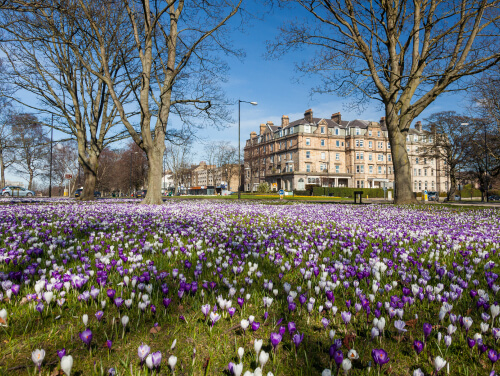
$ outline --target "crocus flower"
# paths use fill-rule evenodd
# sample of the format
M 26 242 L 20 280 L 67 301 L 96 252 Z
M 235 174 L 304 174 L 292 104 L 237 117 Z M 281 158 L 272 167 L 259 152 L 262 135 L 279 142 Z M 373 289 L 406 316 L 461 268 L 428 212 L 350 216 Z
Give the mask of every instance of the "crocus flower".
M 41 365 L 44 359 L 45 355 L 45 350 L 43 349 L 37 349 L 32 352 L 32 359 L 35 364 L 38 368 L 39 370 L 41 369 Z
M 294 343 L 296 349 L 298 349 L 299 346 L 303 340 L 304 336 L 303 332 L 302 334 L 297 333 L 295 334 L 294 334 L 292 338 L 292 342 Z
M 436 372 L 438 372 L 445 366 L 447 362 L 442 358 L 439 356 L 437 356 L 434 361 L 434 364 Z
M 168 363 L 173 373 L 174 373 L 175 368 L 177 361 L 177 357 L 173 355 L 171 355 L 168 360 Z
M 211 308 L 209 304 L 206 304 L 201 307 L 202 312 L 204 315 L 206 320 L 208 313 L 209 315 L 210 309 Z
M 144 361 L 149 354 L 150 352 L 150 347 L 147 345 L 143 343 L 139 346 L 138 351 L 138 355 L 141 361 L 141 363 L 144 362 Z
M 346 374 L 346 376 L 348 372 L 352 367 L 352 365 L 351 360 L 350 360 L 347 358 L 343 360 L 341 364 L 343 371 L 344 369 L 344 374 Z
M 65 374 L 66 376 L 70 376 L 72 367 L 73 365 L 73 357 L 71 356 L 72 355 L 62 356 L 60 364 L 61 368 Z
M 91 330 L 87 328 L 87 329 L 82 332 L 79 333 L 80 338 L 90 349 L 90 346 L 92 338 L 92 334 Z
M 389 362 L 390 359 L 386 351 L 382 349 L 373 349 L 371 353 L 373 359 L 376 364 L 380 366 L 380 367 L 388 362 Z
M 427 340 L 429 336 L 432 331 L 432 325 L 428 323 L 424 323 L 423 325 L 423 329 L 424 335 L 425 340 Z
M 60 359 L 66 355 L 66 349 L 64 348 L 60 350 L 57 350 L 57 354 Z
M 335 352 L 333 357 L 335 362 L 338 368 L 341 364 L 343 360 L 343 352 L 340 350 L 335 351 Z
M 154 352 L 152 355 L 153 366 L 156 368 L 159 368 L 161 364 L 162 355 L 160 351 L 156 351 L 158 352 Z
M 96 317 L 98 321 L 102 321 L 101 320 L 104 314 L 103 311 L 97 311 L 95 314 Z
M 278 333 L 274 333 L 273 331 L 270 336 L 270 340 L 274 350 L 276 350 L 277 345 L 278 346 L 282 339 L 282 335 Z
M 341 317 L 344 322 L 346 325 L 350 322 L 351 318 L 351 316 L 352 316 L 350 312 L 341 312 Z
M 497 352 L 495 350 L 491 349 L 488 352 L 488 357 L 493 364 L 497 361 L 499 356 Z
M 112 341 L 108 339 L 106 342 L 106 347 L 107 345 L 108 350 L 111 350 L 112 345 Z
M 415 340 L 413 346 L 414 349 L 418 356 L 423 350 L 423 343 L 421 341 Z

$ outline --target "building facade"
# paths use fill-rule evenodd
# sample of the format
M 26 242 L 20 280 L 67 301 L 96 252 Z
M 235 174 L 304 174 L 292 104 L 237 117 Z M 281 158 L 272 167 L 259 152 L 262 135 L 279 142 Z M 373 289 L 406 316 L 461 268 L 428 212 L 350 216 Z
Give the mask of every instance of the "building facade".
M 237 164 L 229 164 L 217 167 L 216 165 L 210 165 L 203 161 L 196 165 L 191 165 L 191 167 L 183 172 L 183 181 L 187 182 L 181 188 L 210 187 L 234 191 L 238 190 L 239 181 L 238 176 L 240 169 Z
M 256 191 L 261 182 L 269 184 L 272 190 L 305 190 L 307 186 L 368 188 L 394 187 L 394 172 L 390 144 L 384 117 L 378 122 L 362 120 L 343 121 L 339 111 L 328 118 L 313 118 L 313 111 L 309 108 L 304 114 L 304 118 L 290 122 L 288 116 L 283 115 L 281 125 L 277 126 L 270 122 L 260 125 L 259 134 L 252 132 L 244 147 L 244 191 Z M 447 178 L 443 162 L 422 156 L 423 145 L 430 145 L 434 140 L 429 132 L 423 131 L 419 121 L 408 133 L 407 144 L 412 172 L 412 184 L 415 192 L 424 190 L 435 191 L 443 191 L 447 189 Z

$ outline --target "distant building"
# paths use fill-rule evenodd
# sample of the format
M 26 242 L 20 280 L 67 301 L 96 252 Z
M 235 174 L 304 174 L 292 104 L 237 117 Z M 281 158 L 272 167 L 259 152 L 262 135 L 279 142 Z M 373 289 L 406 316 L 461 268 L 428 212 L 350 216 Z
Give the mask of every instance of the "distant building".
M 303 118 L 290 122 L 288 116 L 283 115 L 281 125 L 277 126 L 270 122 L 260 125 L 260 133 L 252 132 L 244 147 L 244 191 L 256 191 L 259 184 L 266 182 L 270 185 L 272 190 L 304 190 L 308 186 L 368 188 L 394 187 L 394 172 L 390 144 L 384 117 L 378 122 L 362 120 L 342 120 L 340 112 L 335 113 L 329 118 L 313 118 L 313 112 L 310 108 L 304 114 Z M 430 133 L 422 130 L 421 123 L 417 122 L 415 127 L 408 132 L 407 143 L 412 174 L 412 184 L 414 192 L 426 190 L 435 191 L 444 191 L 448 189 L 448 180 L 443 162 L 421 156 L 419 150 L 420 145 L 432 143 L 433 139 Z
M 230 164 L 217 167 L 216 165 L 208 165 L 206 162 L 202 161 L 196 165 L 191 165 L 191 167 L 183 172 L 182 180 L 186 182 L 182 188 L 197 190 L 205 189 L 209 187 L 215 190 L 228 190 L 237 191 L 239 182 L 238 177 L 239 168 L 237 164 Z

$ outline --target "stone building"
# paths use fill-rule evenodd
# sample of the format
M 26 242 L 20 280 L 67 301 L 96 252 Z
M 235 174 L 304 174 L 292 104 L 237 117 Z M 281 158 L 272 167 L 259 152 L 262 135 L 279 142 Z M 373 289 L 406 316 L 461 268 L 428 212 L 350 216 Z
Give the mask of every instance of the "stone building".
M 244 147 L 244 182 L 243 187 L 245 191 L 255 191 L 260 183 L 267 182 L 273 190 L 304 190 L 308 186 L 368 188 L 393 187 L 394 175 L 389 139 L 384 117 L 378 122 L 362 120 L 343 120 L 339 111 L 328 118 L 314 118 L 312 109 L 304 112 L 304 118 L 290 122 L 288 116 L 282 116 L 281 125 L 274 125 L 271 121 L 260 125 L 259 134 L 252 132 Z M 443 162 L 421 156 L 422 144 L 429 145 L 433 139 L 432 135 L 422 129 L 421 123 L 417 122 L 415 128 L 410 129 L 407 139 L 407 144 L 412 172 L 412 184 L 415 191 L 430 190 L 443 191 L 447 189 L 447 178 Z

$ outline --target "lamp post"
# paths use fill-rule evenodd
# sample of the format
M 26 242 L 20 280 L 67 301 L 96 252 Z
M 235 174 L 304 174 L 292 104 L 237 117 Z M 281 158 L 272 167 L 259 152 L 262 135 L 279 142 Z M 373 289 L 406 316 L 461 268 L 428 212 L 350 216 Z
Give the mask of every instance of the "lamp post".
M 241 199 L 241 135 L 240 137 L 241 129 L 240 115 L 241 113 L 241 103 L 248 103 L 252 105 L 257 105 L 257 102 L 250 102 L 246 101 L 238 100 L 238 200 Z
M 53 153 L 53 119 L 54 115 L 52 113 L 51 128 L 51 133 L 50 152 L 50 160 L 49 179 L 49 198 L 53 197 L 52 196 L 52 173 Z
M 489 175 L 488 170 L 488 158 L 487 141 L 487 137 L 486 122 L 484 122 L 484 133 L 485 153 L 485 174 L 486 172 L 485 179 L 485 188 L 486 202 L 489 202 L 488 195 L 488 190 L 489 186 L 488 175 Z

